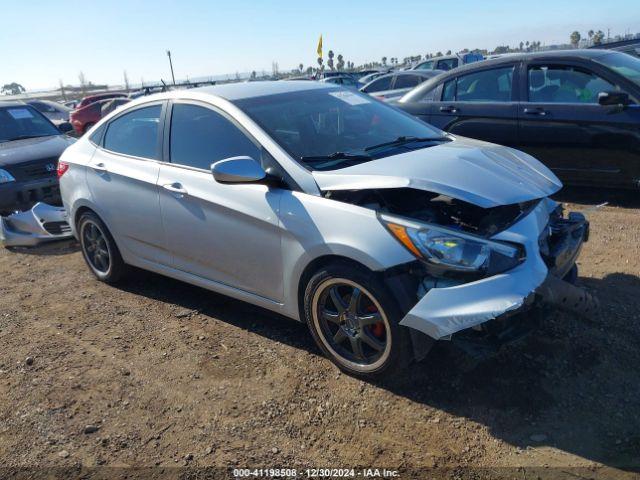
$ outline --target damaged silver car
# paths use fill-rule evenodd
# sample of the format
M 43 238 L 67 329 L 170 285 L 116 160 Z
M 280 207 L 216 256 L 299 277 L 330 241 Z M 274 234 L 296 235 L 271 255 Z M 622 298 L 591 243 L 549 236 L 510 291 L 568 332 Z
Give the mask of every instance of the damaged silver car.
M 108 116 L 62 155 L 60 162 L 62 199 L 88 267 L 97 278 L 108 283 L 118 281 L 131 265 L 163 274 L 251 303 L 307 323 L 318 346 L 340 369 L 358 376 L 390 375 L 417 359 L 422 359 L 437 340 L 451 339 L 469 347 L 496 346 L 534 328 L 540 309 L 553 306 L 585 313 L 596 306 L 590 296 L 572 284 L 577 276 L 575 261 L 589 232 L 589 223 L 578 213 L 563 214 L 562 207 L 548 197 L 559 190 L 562 184 L 547 168 L 527 154 L 508 148 L 450 135 L 363 94 L 324 84 L 291 81 L 245 83 L 163 93 L 134 101 Z

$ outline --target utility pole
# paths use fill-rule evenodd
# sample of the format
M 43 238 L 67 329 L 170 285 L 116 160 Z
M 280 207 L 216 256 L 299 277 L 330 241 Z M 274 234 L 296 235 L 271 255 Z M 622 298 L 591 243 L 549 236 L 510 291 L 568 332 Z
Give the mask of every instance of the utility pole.
M 170 50 L 167 50 L 167 54 L 169 59 L 170 66 L 172 77 L 173 85 L 175 85 L 175 79 L 172 62 Z

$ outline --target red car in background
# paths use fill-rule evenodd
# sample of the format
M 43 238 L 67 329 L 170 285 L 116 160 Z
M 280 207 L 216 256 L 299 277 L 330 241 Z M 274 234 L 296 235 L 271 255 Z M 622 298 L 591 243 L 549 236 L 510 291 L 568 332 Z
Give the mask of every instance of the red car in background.
M 94 125 L 101 117 L 101 107 L 107 102 L 115 98 L 122 98 L 128 96 L 123 93 L 101 93 L 84 97 L 76 109 L 71 112 L 69 118 L 72 125 L 75 131 L 78 135 L 82 135 Z

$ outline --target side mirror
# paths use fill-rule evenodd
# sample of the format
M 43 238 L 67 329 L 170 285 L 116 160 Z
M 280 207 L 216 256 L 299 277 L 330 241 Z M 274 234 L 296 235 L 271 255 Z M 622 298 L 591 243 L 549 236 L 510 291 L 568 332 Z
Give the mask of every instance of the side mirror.
M 63 122 L 58 125 L 58 129 L 61 133 L 66 134 L 72 131 L 73 130 L 73 126 L 68 122 Z
M 220 183 L 252 183 L 259 182 L 265 179 L 267 175 L 265 171 L 259 163 L 252 158 L 247 156 L 238 156 L 217 161 L 211 165 L 211 171 L 215 180 Z
M 624 92 L 612 91 L 607 92 L 600 92 L 598 95 L 598 102 L 601 106 L 624 105 L 630 105 L 630 100 L 628 94 Z

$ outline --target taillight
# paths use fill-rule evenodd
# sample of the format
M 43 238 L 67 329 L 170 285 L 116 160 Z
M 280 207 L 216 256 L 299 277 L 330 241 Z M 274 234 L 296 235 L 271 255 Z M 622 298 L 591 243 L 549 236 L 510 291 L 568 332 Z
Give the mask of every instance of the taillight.
M 60 178 L 64 175 L 69 168 L 69 164 L 61 161 L 58 162 L 57 171 L 57 177 Z

